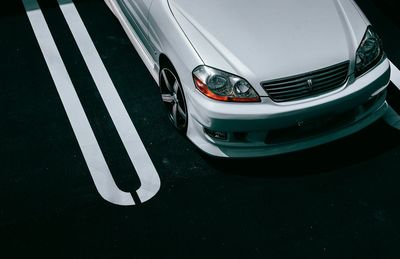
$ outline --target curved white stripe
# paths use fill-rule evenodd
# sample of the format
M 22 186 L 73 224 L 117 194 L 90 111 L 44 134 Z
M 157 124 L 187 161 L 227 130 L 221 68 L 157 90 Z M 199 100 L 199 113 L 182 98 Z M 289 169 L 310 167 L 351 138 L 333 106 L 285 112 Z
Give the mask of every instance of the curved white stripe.
M 139 136 L 109 75 L 79 14 L 75 6 L 71 0 L 58 0 L 60 7 L 90 72 L 121 139 L 128 154 L 135 168 L 141 182 L 141 186 L 137 191 L 140 201 L 144 202 L 152 198 L 159 190 L 161 185 L 159 176 Z
M 391 80 L 397 87 L 398 88 L 400 89 L 400 70 L 391 62 L 390 61 L 391 71 Z
M 44 17 L 36 0 L 23 0 L 26 11 L 36 37 L 62 102 L 88 167 L 96 187 L 101 196 L 106 200 L 117 205 L 135 205 L 134 201 L 130 193 L 121 191 L 117 186 L 111 174 L 98 143 L 74 88 L 73 84 L 58 50 Z

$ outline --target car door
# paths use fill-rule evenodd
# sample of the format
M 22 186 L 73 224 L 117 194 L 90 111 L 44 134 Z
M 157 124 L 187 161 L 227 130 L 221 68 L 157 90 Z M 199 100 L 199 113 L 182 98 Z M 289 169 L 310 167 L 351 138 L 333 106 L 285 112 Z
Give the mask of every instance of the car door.
M 121 8 L 131 25 L 142 42 L 150 53 L 149 49 L 148 34 L 148 17 L 149 9 L 153 0 L 117 0 Z

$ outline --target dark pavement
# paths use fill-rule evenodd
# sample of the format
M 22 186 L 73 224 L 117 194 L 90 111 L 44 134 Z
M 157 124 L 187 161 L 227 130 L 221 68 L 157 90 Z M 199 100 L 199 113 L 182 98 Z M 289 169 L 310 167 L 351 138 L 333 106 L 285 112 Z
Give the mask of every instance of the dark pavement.
M 161 178 L 161 189 L 154 198 L 145 203 L 127 207 L 116 206 L 106 202 L 98 194 L 21 2 L 11 1 L 0 8 L 0 75 L 0 107 L 4 116 L 0 126 L 0 258 L 42 257 L 61 258 L 303 258 L 400 258 L 400 132 L 380 120 L 358 133 L 335 142 L 304 151 L 262 159 L 222 160 L 208 157 L 172 128 L 168 120 L 156 85 L 116 19 L 101 0 L 74 1 L 78 10 L 141 138 Z M 121 190 L 132 192 L 138 188 L 139 181 L 106 108 L 56 2 L 50 0 L 39 3 L 115 180 Z M 394 1 L 356 0 L 383 39 L 387 54 L 394 64 L 400 67 L 400 20 L 394 9 Z M 399 110 L 398 90 L 392 84 L 389 98 L 394 109 Z

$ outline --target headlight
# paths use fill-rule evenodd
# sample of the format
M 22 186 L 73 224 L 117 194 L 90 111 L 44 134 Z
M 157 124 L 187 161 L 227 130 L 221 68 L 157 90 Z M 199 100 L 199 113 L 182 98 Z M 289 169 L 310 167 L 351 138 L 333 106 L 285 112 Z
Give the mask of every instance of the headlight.
M 193 77 L 196 88 L 205 95 L 215 100 L 230 102 L 260 102 L 260 98 L 250 84 L 244 79 L 226 72 L 205 66 L 198 66 L 193 72 Z
M 363 74 L 370 69 L 378 63 L 383 54 L 382 43 L 378 35 L 369 27 L 368 28 L 365 35 L 357 51 L 356 56 L 356 61 L 355 76 L 357 77 Z

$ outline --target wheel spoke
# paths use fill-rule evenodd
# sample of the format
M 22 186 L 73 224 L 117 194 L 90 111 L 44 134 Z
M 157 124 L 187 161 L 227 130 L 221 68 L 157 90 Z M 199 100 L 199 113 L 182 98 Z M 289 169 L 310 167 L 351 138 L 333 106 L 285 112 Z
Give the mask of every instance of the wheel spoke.
M 186 105 L 181 86 L 177 77 L 171 70 L 166 68 L 161 70 L 160 79 L 163 81 L 161 85 L 161 97 L 168 110 L 170 119 L 174 126 L 179 130 L 183 130 L 187 125 L 187 117 L 185 105 Z
M 167 88 L 171 93 L 173 90 L 167 76 L 164 69 L 163 71 L 162 69 L 162 76 L 166 85 Z
M 167 103 L 172 103 L 174 100 L 173 96 L 169 94 L 162 94 L 162 100 Z
M 175 80 L 175 82 L 173 86 L 173 90 L 175 94 L 176 93 L 177 95 L 179 87 L 179 83 L 178 80 Z
M 177 107 L 179 115 L 185 120 L 186 120 L 186 113 L 185 112 L 179 104 L 177 106 L 179 107 Z
M 176 103 L 174 103 L 172 110 L 173 122 L 176 128 L 178 125 L 178 104 Z

